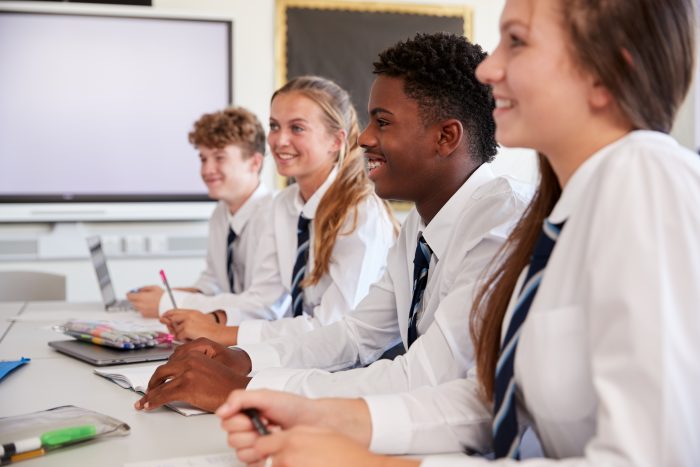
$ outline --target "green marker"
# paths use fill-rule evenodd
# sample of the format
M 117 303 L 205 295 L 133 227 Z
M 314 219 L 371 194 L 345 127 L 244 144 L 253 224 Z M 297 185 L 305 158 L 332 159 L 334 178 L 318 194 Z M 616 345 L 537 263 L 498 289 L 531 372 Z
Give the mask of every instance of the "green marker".
M 73 443 L 94 437 L 97 431 L 95 425 L 84 425 L 80 426 L 59 429 L 47 432 L 40 436 L 42 446 L 48 449 L 55 448 L 65 444 Z

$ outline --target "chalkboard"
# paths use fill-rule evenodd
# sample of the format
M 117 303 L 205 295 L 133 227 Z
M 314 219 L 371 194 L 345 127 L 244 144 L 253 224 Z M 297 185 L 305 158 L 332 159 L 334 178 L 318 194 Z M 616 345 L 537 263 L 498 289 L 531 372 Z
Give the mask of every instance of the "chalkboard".
M 361 125 L 364 126 L 367 120 L 367 103 L 371 84 L 373 80 L 372 63 L 377 60 L 378 53 L 400 41 L 412 38 L 417 33 L 447 32 L 471 36 L 472 13 L 470 8 L 465 6 L 451 6 L 385 3 L 361 3 L 315 0 L 277 0 L 276 57 L 277 85 L 281 86 L 293 77 L 310 74 L 317 75 L 332 79 L 348 91 L 357 110 Z

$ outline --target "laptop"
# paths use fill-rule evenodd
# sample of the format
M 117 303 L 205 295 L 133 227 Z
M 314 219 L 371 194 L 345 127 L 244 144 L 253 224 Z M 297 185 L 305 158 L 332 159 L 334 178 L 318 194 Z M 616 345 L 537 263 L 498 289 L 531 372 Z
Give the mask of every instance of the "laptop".
M 130 311 L 135 310 L 129 301 L 125 299 L 117 300 L 108 269 L 105 255 L 102 246 L 100 236 L 91 236 L 86 239 L 88 246 L 92 263 L 94 267 L 106 311 Z
M 133 363 L 139 363 L 164 360 L 168 359 L 176 347 L 172 344 L 162 344 L 154 347 L 129 350 L 124 350 L 97 345 L 88 342 L 73 340 L 50 341 L 48 345 L 58 351 L 96 366 L 103 366 Z

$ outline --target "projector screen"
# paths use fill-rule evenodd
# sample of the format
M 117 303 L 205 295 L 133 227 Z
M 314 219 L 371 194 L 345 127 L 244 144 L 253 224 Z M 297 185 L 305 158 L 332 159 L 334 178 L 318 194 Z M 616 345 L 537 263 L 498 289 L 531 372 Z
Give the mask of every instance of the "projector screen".
M 39 203 L 158 202 L 207 200 L 206 190 L 199 176 L 199 162 L 196 151 L 187 141 L 187 134 L 201 114 L 223 108 L 231 102 L 231 45 L 232 23 L 228 21 L 0 11 L 0 203 Z

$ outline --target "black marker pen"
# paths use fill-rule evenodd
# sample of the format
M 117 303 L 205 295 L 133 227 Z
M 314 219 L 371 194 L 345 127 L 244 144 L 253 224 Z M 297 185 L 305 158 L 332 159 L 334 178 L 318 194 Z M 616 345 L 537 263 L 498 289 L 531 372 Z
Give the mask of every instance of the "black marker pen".
M 259 411 L 253 408 L 248 408 L 246 409 L 242 409 L 242 412 L 249 417 L 253 425 L 257 432 L 261 435 L 267 435 L 271 434 L 260 418 Z

